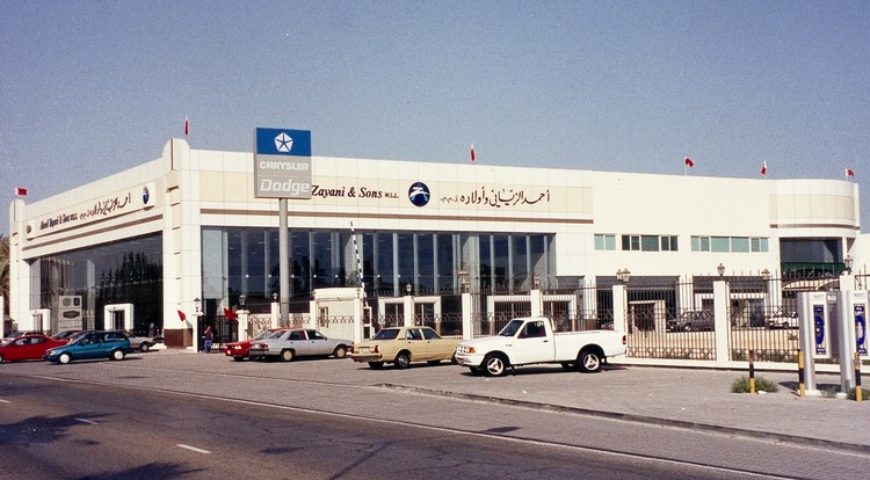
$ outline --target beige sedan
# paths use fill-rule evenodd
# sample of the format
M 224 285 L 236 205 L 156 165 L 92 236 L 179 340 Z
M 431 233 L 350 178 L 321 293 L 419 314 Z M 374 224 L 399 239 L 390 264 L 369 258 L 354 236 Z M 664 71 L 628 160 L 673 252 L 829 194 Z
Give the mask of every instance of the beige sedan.
M 461 339 L 457 338 L 442 338 L 432 329 L 428 327 L 393 327 L 380 330 L 373 338 L 355 345 L 351 357 L 355 362 L 367 362 L 372 369 L 381 369 L 385 363 L 393 363 L 399 369 L 407 368 L 413 362 L 426 362 L 431 365 L 437 364 L 444 360 L 454 360 L 454 354 L 457 346 Z

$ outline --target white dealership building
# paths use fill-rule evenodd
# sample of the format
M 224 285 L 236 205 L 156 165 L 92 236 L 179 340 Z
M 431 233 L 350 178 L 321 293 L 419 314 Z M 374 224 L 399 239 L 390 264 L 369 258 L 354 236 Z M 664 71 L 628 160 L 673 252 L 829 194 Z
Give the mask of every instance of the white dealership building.
M 708 177 L 313 156 L 311 160 L 312 198 L 289 201 L 291 297 L 305 303 L 318 288 L 364 285 L 370 297 L 399 297 L 408 292 L 431 296 L 456 294 L 465 281 L 474 292 L 524 292 L 536 286 L 554 290 L 614 282 L 618 271 L 630 271 L 633 280 L 725 275 L 753 276 L 795 273 L 806 276 L 836 275 L 853 264 L 857 270 L 870 258 L 870 243 L 860 235 L 858 186 L 850 181 L 818 179 L 786 180 Z M 268 309 L 278 291 L 278 201 L 254 196 L 254 153 L 191 149 L 184 139 L 172 139 L 157 159 L 40 201 L 14 200 L 10 207 L 10 315 L 20 329 L 54 330 L 77 327 L 109 327 L 108 317 L 119 311 L 134 318 L 135 330 L 163 330 L 168 345 L 190 346 L 190 337 L 183 334 L 225 307 L 242 305 L 251 310 Z

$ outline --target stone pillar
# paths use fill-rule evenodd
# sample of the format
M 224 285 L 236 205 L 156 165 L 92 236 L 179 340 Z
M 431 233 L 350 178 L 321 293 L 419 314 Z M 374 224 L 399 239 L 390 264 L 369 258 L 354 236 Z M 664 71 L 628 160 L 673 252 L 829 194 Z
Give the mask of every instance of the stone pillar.
M 473 339 L 475 334 L 473 320 L 472 294 L 465 292 L 461 294 L 462 312 L 462 325 L 463 339 Z
M 715 361 L 717 365 L 726 365 L 730 359 L 729 351 L 731 327 L 728 313 L 730 304 L 730 286 L 725 280 L 718 280 L 713 282 L 714 298 L 714 322 L 715 344 L 716 352 Z
M 544 306 L 543 293 L 540 289 L 535 289 L 530 291 L 530 298 L 531 306 L 530 311 L 532 317 L 538 317 L 543 316 L 544 310 Z
M 414 326 L 414 318 L 415 308 L 414 297 L 409 294 L 404 297 L 403 311 L 404 313 L 404 327 L 410 327 Z
M 627 290 L 624 284 L 619 283 L 612 286 L 613 306 L 613 311 L 614 331 L 623 335 L 628 334 L 628 303 Z

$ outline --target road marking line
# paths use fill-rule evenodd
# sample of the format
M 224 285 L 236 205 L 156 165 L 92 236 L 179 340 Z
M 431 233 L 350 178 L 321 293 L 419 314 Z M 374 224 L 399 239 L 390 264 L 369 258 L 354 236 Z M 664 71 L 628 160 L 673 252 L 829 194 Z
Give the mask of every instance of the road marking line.
M 210 454 L 213 452 L 184 444 L 177 444 L 178 447 L 193 451 L 199 453 L 206 454 Z
M 98 423 L 94 421 L 88 419 L 82 418 L 75 418 L 75 420 L 80 422 L 93 425 L 97 425 Z
M 46 376 L 35 376 L 35 378 L 39 378 L 49 380 L 63 382 L 75 382 L 73 381 L 75 380 L 56 377 Z
M 12 402 L 4 399 L 0 399 L 0 403 L 4 403 L 9 404 Z

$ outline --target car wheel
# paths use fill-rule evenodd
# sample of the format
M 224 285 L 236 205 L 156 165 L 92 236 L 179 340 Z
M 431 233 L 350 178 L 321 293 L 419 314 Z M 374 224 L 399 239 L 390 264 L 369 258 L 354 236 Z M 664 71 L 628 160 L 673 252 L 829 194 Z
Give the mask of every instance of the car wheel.
M 340 345 L 335 348 L 333 355 L 337 358 L 342 359 L 340 358 L 345 358 L 347 354 L 347 347 L 343 345 Z
M 67 353 L 62 353 L 58 358 L 58 362 L 61 364 L 66 364 L 70 363 L 71 359 L 71 356 Z
M 580 352 L 578 356 L 578 367 L 581 372 L 590 373 L 600 371 L 602 363 L 601 356 L 594 350 L 587 349 Z
M 244 360 L 244 357 L 234 356 L 232 357 L 234 361 L 240 361 Z
M 442 362 L 439 360 L 429 360 L 431 361 L 427 361 L 427 364 L 431 366 L 435 366 L 440 364 Z
M 405 369 L 409 367 L 411 362 L 410 354 L 407 352 L 400 352 L 396 357 L 394 361 L 396 368 L 401 369 Z
M 150 344 L 146 342 L 144 342 L 140 345 L 139 349 L 141 353 L 142 352 L 144 353 L 149 351 L 150 349 Z
M 484 371 L 489 376 L 496 377 L 501 376 L 506 374 L 509 363 L 503 355 L 499 354 L 489 354 L 484 360 Z
M 295 352 L 292 350 L 285 350 L 281 352 L 281 357 L 282 361 L 287 362 L 291 362 L 295 357 Z
M 124 359 L 125 357 L 125 352 L 122 350 L 114 350 L 111 354 L 110 359 L 113 360 L 119 361 Z
M 384 364 L 384 362 L 368 362 L 370 368 L 374 370 L 378 370 L 383 368 Z

